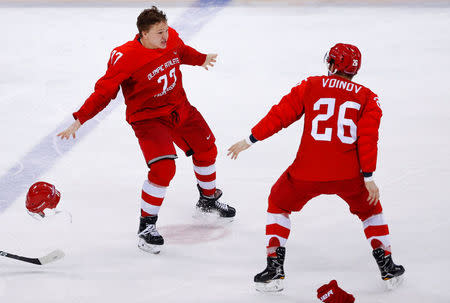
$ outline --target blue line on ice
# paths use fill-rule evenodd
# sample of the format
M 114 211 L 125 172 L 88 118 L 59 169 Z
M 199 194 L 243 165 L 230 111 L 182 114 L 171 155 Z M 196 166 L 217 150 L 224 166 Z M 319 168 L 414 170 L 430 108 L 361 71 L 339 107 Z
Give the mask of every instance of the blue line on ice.
M 29 186 L 35 182 L 56 164 L 56 162 L 75 146 L 78 142 L 95 129 L 99 123 L 111 112 L 117 107 L 118 102 L 111 102 L 109 106 L 88 123 L 84 125 L 77 133 L 77 140 L 61 140 L 55 136 L 73 122 L 72 116 L 68 117 L 51 132 L 47 135 L 25 155 L 14 164 L 5 174 L 0 177 L 0 213 L 2 213 L 21 195 L 28 190 Z M 175 28 L 183 39 L 188 40 L 213 18 L 220 10 L 231 2 L 231 0 L 198 0 L 179 17 L 171 26 Z

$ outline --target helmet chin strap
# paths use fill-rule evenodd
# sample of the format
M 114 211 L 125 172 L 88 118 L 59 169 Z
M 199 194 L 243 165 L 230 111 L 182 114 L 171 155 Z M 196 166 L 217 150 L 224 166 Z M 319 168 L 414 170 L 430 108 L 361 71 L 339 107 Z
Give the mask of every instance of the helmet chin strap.
M 27 210 L 28 214 L 37 220 L 41 220 L 50 216 L 51 216 L 55 215 L 59 213 L 59 211 L 54 209 L 47 208 L 42 211 L 38 212 L 34 212 Z
M 330 70 L 330 65 L 332 64 L 328 64 L 328 76 L 331 76 L 335 74 L 337 70 L 336 69 L 332 70 L 334 71 Z
M 46 216 L 44 212 L 32 212 L 28 210 L 27 209 L 27 213 L 33 218 L 37 220 L 41 220 L 45 218 Z
M 335 71 L 331 71 L 330 68 L 332 64 L 333 63 L 328 62 L 329 60 L 329 52 L 328 50 L 325 54 L 324 59 L 324 61 L 327 67 L 328 72 L 328 76 L 334 75 L 336 73 L 336 69 L 333 70 Z
M 27 211 L 30 216 L 36 220 L 41 221 L 47 220 L 51 217 L 55 217 L 56 216 L 60 217 L 62 216 L 67 223 L 72 223 L 72 215 L 70 212 L 63 210 L 51 209 L 47 208 L 40 212 L 35 212 Z

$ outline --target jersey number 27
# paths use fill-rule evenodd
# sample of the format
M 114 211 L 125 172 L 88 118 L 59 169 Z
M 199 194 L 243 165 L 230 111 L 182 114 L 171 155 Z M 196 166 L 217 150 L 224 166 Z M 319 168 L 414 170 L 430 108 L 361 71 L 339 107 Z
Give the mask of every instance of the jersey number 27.
M 337 131 L 337 135 L 341 142 L 347 144 L 351 144 L 355 142 L 357 138 L 357 127 L 353 120 L 346 118 L 345 117 L 346 110 L 350 108 L 353 109 L 359 110 L 361 106 L 360 104 L 352 101 L 347 101 L 340 105 L 338 112 Z M 318 141 L 331 141 L 333 128 L 326 128 L 324 133 L 318 134 L 318 123 L 321 121 L 326 121 L 332 117 L 335 113 L 335 108 L 336 98 L 320 98 L 315 104 L 314 102 L 313 108 L 315 111 L 319 110 L 321 105 L 327 105 L 327 113 L 317 115 L 312 121 L 312 125 L 311 134 L 314 139 Z M 344 131 L 344 126 L 350 126 L 350 136 L 345 136 Z

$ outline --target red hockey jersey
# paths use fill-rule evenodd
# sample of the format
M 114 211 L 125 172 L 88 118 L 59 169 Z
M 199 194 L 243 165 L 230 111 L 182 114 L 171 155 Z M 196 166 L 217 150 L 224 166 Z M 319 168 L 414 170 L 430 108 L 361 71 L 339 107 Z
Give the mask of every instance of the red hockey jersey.
M 108 62 L 108 68 L 105 75 L 96 82 L 95 90 L 78 111 L 73 114 L 75 119 L 79 119 L 82 124 L 93 117 L 108 105 L 110 101 L 116 97 L 121 86 L 126 105 L 126 120 L 130 123 L 170 114 L 178 105 L 188 102 L 182 83 L 182 77 L 179 64 L 202 65 L 206 59 L 206 55 L 199 52 L 183 43 L 174 29 L 169 28 L 169 37 L 166 49 L 148 49 L 141 45 L 136 34 L 135 39 L 115 48 L 112 52 Z
M 305 115 L 302 139 L 296 158 L 288 170 L 293 178 L 308 181 L 329 181 L 350 179 L 361 176 L 361 172 L 374 172 L 376 168 L 378 132 L 382 112 L 380 108 L 377 95 L 367 88 L 361 85 L 337 76 L 319 76 L 306 79 L 299 85 L 293 88 L 290 93 L 283 97 L 279 104 L 273 106 L 269 112 L 257 125 L 252 128 L 252 134 L 257 140 L 262 140 L 285 128 Z

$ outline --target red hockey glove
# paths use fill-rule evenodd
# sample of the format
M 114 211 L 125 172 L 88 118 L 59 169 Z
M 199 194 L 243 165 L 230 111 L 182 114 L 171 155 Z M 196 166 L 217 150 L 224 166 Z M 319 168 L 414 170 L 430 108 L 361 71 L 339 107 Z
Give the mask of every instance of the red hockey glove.
M 355 299 L 352 295 L 346 292 L 339 287 L 336 280 L 329 281 L 331 282 L 320 287 L 317 291 L 317 296 L 322 302 L 329 303 L 352 303 L 356 300 Z

